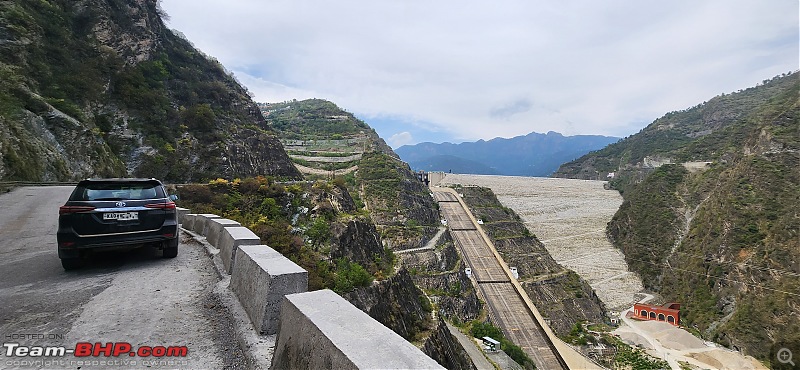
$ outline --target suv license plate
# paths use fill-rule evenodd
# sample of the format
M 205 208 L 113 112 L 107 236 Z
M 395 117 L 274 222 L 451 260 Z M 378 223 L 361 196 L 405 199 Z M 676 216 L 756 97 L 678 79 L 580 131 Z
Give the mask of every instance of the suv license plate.
M 114 213 L 104 213 L 103 215 L 103 219 L 106 220 L 138 220 L 138 212 L 116 212 Z

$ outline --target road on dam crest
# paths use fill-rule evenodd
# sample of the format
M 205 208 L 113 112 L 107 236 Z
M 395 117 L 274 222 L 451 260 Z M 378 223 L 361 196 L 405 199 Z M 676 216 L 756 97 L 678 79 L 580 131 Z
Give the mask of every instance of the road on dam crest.
M 52 187 L 22 187 L 0 196 L 0 320 L 0 337 L 4 346 L 0 349 L 0 368 L 77 368 L 81 361 L 117 361 L 110 363 L 94 362 L 93 368 L 231 368 L 243 362 L 241 354 L 233 339 L 232 318 L 223 307 L 214 291 L 219 278 L 203 248 L 184 233 L 181 238 L 178 257 L 171 259 L 161 258 L 161 252 L 153 248 L 141 248 L 133 251 L 99 253 L 91 258 L 84 268 L 67 272 L 62 269 L 57 253 L 56 234 L 59 207 L 66 201 L 73 187 L 56 186 Z M 121 342 L 130 344 L 133 352 L 144 347 L 187 347 L 187 357 L 122 356 L 118 357 L 76 357 L 70 354 L 53 357 L 16 356 L 20 352 L 9 353 L 10 344 L 17 344 L 21 347 L 65 347 L 68 351 L 83 342 L 103 344 Z

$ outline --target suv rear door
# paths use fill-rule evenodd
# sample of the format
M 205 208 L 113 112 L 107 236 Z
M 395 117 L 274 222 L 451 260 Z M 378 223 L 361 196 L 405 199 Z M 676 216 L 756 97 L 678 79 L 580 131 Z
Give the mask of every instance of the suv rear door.
M 166 211 L 172 203 L 168 200 L 161 184 L 156 181 L 123 182 L 119 181 L 86 181 L 79 184 L 74 191 L 66 205 L 79 207 L 83 206 L 95 208 L 91 210 L 72 214 L 71 225 L 77 234 L 84 236 L 131 233 L 158 229 L 164 224 Z

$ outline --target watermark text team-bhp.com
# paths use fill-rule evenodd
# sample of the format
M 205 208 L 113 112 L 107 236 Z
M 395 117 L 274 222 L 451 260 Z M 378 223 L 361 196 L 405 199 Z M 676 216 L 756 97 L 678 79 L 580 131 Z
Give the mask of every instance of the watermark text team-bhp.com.
M 104 366 L 127 365 L 180 365 L 181 361 L 173 360 L 188 357 L 188 346 L 134 346 L 126 342 L 116 342 L 100 343 L 80 342 L 76 344 L 74 348 L 67 348 L 63 346 L 27 346 L 12 342 L 3 344 L 2 352 L 6 358 L 4 360 L 5 365 L 12 366 L 37 365 L 41 366 L 56 365 L 91 365 Z M 66 360 L 59 357 L 74 356 L 77 360 Z M 130 358 L 140 358 L 138 362 Z

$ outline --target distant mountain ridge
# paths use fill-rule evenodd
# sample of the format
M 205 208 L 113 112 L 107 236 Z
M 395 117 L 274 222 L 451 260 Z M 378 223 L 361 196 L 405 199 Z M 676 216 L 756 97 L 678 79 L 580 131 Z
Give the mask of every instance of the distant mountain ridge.
M 486 141 L 468 142 L 458 144 L 446 143 L 423 143 L 399 147 L 395 152 L 415 170 L 438 171 L 478 174 L 486 174 L 520 176 L 547 176 L 557 170 L 561 164 L 575 159 L 591 151 L 600 149 L 611 143 L 617 142 L 620 138 L 596 135 L 563 136 L 559 133 L 551 131 L 545 134 L 536 133 L 510 138 L 497 138 Z

